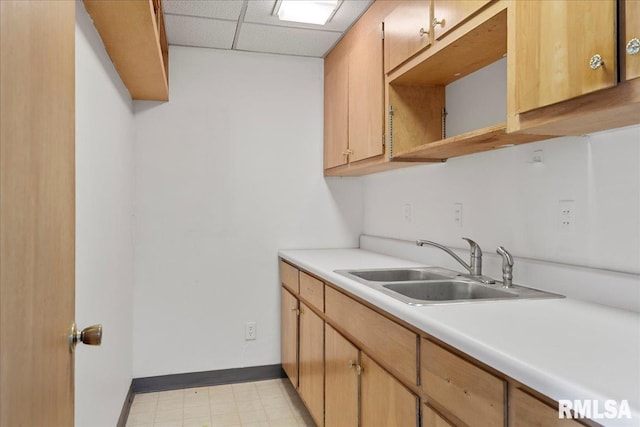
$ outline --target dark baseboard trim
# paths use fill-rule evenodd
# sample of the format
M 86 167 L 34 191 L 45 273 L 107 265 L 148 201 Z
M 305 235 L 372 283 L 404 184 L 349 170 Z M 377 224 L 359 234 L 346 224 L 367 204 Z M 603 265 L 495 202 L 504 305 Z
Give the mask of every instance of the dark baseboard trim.
M 134 394 L 152 392 L 163 391 L 186 388 L 210 386 L 264 380 L 287 377 L 282 368 L 281 364 L 251 367 L 238 368 L 200 372 L 167 375 L 150 377 L 138 378 L 133 378 L 131 388 Z
M 133 385 L 133 381 L 132 381 L 125 399 L 121 413 L 117 423 L 117 427 L 125 427 L 134 397 Z

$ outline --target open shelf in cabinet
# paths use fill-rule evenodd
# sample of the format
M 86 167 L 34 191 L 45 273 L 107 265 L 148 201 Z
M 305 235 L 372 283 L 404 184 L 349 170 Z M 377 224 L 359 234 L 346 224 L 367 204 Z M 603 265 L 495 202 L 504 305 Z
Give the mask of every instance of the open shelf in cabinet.
M 503 147 L 547 139 L 551 136 L 539 135 L 510 134 L 506 132 L 506 61 L 503 61 L 505 78 L 495 77 L 493 64 L 502 59 L 507 53 L 507 11 L 505 3 L 498 2 L 481 13 L 447 39 L 435 43 L 432 52 L 427 51 L 387 76 L 387 102 L 388 108 L 387 127 L 389 134 L 391 162 L 410 162 L 443 161 L 449 158 Z M 457 126 L 446 130 L 447 102 L 449 95 L 449 85 L 486 67 L 483 75 L 491 77 L 490 82 L 504 82 L 504 86 L 498 86 L 492 92 L 490 86 L 483 90 L 486 97 L 479 98 L 475 91 L 463 92 L 452 100 L 452 104 L 477 104 L 479 108 L 489 108 L 492 112 L 491 117 L 463 127 Z M 455 117 L 459 124 L 463 117 L 470 117 L 459 113 Z M 450 131 L 454 136 L 446 136 Z
M 392 161 L 411 162 L 416 162 L 445 160 L 449 158 L 520 144 L 533 142 L 553 137 L 547 136 L 524 134 L 510 134 L 506 133 L 506 123 L 501 123 L 448 138 L 424 144 L 417 146 L 394 157 Z

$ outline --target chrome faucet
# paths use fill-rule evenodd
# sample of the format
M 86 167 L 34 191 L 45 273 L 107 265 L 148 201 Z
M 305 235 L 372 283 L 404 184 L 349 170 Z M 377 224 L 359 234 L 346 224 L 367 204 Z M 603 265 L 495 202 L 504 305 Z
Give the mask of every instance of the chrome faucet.
M 471 239 L 462 237 L 469 243 L 471 253 L 470 264 L 468 264 L 464 261 L 450 249 L 447 247 L 435 242 L 424 240 L 417 240 L 416 242 L 417 246 L 425 246 L 423 245 L 433 246 L 446 252 L 450 255 L 464 267 L 469 271 L 470 275 L 475 278 L 483 278 L 482 273 L 482 251 L 479 245 Z M 488 283 L 494 283 L 490 278 L 489 280 L 482 280 Z
M 513 271 L 513 267 L 514 261 L 512 256 L 503 246 L 499 246 L 496 251 L 503 259 L 502 265 L 503 283 L 503 287 L 508 288 L 512 288 Z

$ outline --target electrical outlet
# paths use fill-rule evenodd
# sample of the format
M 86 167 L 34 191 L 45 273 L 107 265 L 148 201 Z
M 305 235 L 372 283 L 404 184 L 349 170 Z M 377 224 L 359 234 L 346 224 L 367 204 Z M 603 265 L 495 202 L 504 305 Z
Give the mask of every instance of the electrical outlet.
M 405 203 L 403 206 L 403 217 L 405 222 L 407 223 L 411 223 L 412 221 L 412 204 L 410 203 Z
M 250 321 L 252 322 L 247 322 L 245 328 L 245 340 L 255 340 L 257 336 L 256 322 L 254 321 Z
M 575 201 L 571 200 L 559 200 L 559 218 L 558 223 L 561 231 L 567 233 L 573 232 L 575 228 Z
M 462 210 L 463 206 L 462 203 L 454 203 L 454 223 L 460 228 L 462 228 Z

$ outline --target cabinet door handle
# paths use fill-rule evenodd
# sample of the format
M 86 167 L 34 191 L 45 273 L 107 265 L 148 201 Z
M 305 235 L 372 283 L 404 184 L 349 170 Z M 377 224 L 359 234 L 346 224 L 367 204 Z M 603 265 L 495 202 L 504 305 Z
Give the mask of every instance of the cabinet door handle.
M 602 58 L 599 54 L 595 54 L 595 55 L 591 57 L 589 64 L 589 65 L 592 70 L 596 70 L 604 65 L 604 62 Z
M 361 365 L 360 364 L 356 364 L 353 360 L 349 360 L 348 363 L 348 368 L 351 369 L 355 369 L 357 375 L 361 375 L 362 369 Z
M 443 29 L 446 24 L 446 23 L 445 19 L 438 20 L 438 19 L 434 17 L 432 22 L 432 26 L 435 28 L 438 25 L 440 25 Z
M 353 154 L 353 150 L 349 149 L 347 149 L 342 152 L 343 155 L 351 155 Z
M 429 33 L 430 32 L 424 29 L 425 28 L 420 28 L 419 33 L 420 37 L 423 37 L 424 35 L 428 35 Z
M 629 55 L 635 55 L 639 53 L 640 51 L 640 40 L 637 38 L 633 38 L 627 43 L 626 48 L 626 50 Z
M 297 314 L 295 315 L 300 315 L 300 310 L 297 308 L 293 307 L 292 309 L 291 307 L 291 311 L 295 312 Z

